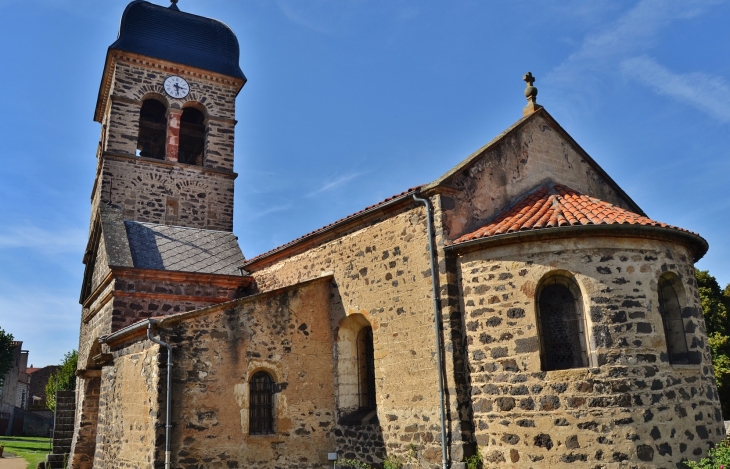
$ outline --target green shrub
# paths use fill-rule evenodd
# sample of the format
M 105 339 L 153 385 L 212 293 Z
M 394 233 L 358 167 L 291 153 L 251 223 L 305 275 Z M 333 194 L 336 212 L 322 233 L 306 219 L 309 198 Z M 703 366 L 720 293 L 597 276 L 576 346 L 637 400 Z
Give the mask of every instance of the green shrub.
M 482 469 L 483 465 L 481 454 L 477 446 L 475 455 L 470 456 L 466 459 L 466 463 L 467 469 Z
M 383 469 L 401 469 L 403 468 L 403 464 L 397 457 L 393 455 L 389 455 L 383 463 Z
M 726 439 L 708 452 L 708 456 L 698 461 L 683 461 L 685 465 L 692 469 L 730 469 L 730 440 Z
M 364 462 L 352 459 L 345 459 L 341 460 L 338 460 L 336 466 L 339 467 L 343 467 L 361 469 L 372 469 L 370 465 Z

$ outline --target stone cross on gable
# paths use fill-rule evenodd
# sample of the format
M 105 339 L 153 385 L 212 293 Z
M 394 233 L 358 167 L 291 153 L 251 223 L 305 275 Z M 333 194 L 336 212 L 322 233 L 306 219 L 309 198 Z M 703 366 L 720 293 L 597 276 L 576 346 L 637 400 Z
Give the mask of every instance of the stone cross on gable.
M 535 79 L 531 72 L 527 72 L 522 79 L 526 82 L 526 87 L 524 91 L 524 94 L 528 102 L 526 107 L 523 110 L 523 116 L 526 116 L 543 107 L 536 103 L 536 97 L 538 92 L 537 88 L 533 86 Z
M 528 86 L 532 86 L 535 81 L 535 79 L 531 72 L 527 72 L 524 76 L 523 79 L 526 83 L 527 81 Z

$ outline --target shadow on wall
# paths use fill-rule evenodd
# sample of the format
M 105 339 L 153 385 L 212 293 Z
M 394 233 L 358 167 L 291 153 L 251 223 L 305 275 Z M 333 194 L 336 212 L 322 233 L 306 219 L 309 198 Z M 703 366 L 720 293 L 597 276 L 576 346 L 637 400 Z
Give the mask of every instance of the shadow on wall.
M 365 315 L 358 313 L 347 315 L 337 285 L 333 283 L 330 298 L 331 318 L 336 337 L 335 347 L 337 424 L 332 431 L 339 459 L 352 459 L 369 463 L 379 467 L 386 457 L 386 449 L 378 416 L 379 410 L 375 384 L 378 373 L 373 351 L 373 342 L 377 342 L 377 329 Z

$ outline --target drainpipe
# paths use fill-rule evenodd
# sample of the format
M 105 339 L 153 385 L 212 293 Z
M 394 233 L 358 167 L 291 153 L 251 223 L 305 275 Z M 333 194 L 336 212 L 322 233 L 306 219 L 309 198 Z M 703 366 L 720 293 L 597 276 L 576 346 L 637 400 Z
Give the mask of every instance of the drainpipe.
M 439 396 L 441 427 L 442 453 L 442 468 L 447 469 L 446 428 L 443 376 L 442 372 L 441 339 L 441 320 L 437 279 L 436 260 L 436 254 L 433 243 L 433 221 L 432 208 L 428 199 L 420 198 L 413 194 L 413 199 L 417 202 L 421 203 L 425 206 L 427 214 L 427 222 L 429 246 L 430 262 L 432 277 L 432 290 L 434 314 L 434 319 L 436 339 L 436 349 L 437 365 L 439 381 Z
M 170 445 L 170 432 L 171 425 L 170 421 L 171 413 L 171 397 L 172 353 L 172 349 L 169 344 L 155 338 L 151 335 L 152 327 L 156 322 L 152 320 L 148 321 L 147 338 L 153 342 L 167 348 L 167 380 L 166 403 L 165 441 L 165 469 L 170 469 L 170 458 L 171 454 Z

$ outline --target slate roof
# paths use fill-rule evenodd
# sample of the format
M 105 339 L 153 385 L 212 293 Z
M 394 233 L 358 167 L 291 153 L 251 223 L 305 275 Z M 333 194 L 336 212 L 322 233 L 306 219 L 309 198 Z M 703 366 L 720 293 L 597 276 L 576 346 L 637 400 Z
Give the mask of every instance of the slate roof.
M 491 221 L 473 232 L 465 234 L 454 241 L 454 245 L 468 241 L 510 233 L 570 226 L 605 225 L 634 225 L 660 227 L 700 236 L 684 229 L 659 222 L 574 190 L 564 185 L 550 183 L 542 186 L 518 200 L 512 207 L 502 212 Z
M 132 221 L 124 221 L 131 256 L 134 268 L 230 275 L 240 275 L 239 267 L 245 260 L 237 241 L 237 237 L 233 233 Z
M 239 43 L 233 31 L 225 24 L 219 21 L 180 11 L 176 8 L 164 7 L 140 0 L 133 0 L 126 8 L 122 16 L 118 39 L 108 48 L 126 51 L 203 69 L 246 80 L 239 64 Z

